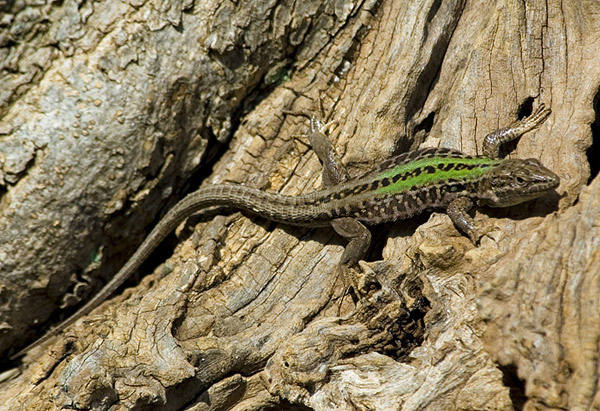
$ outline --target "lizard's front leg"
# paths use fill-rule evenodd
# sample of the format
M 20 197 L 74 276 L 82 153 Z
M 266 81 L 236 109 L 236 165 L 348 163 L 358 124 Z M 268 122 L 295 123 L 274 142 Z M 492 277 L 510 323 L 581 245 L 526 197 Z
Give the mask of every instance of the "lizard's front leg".
M 468 214 L 468 212 L 474 205 L 473 201 L 467 197 L 459 197 L 451 202 L 448 206 L 446 212 L 458 229 L 467 234 L 473 244 L 477 245 L 481 237 L 492 229 L 484 229 L 482 230 L 477 228 L 475 222 Z
M 342 162 L 337 152 L 333 147 L 329 139 L 326 134 L 326 130 L 331 123 L 325 124 L 318 118 L 313 115 L 309 117 L 310 123 L 310 130 L 308 137 L 312 148 L 322 164 L 322 181 L 323 187 L 329 187 L 349 180 L 349 174 Z M 301 115 L 307 115 L 303 113 Z
M 350 217 L 345 217 L 332 220 L 331 225 L 337 233 L 349 241 L 340 260 L 339 269 L 344 278 L 349 281 L 358 293 L 362 294 L 372 288 L 369 284 L 373 283 L 373 278 L 366 279 L 364 275 L 357 279 L 352 270 L 358 266 L 358 262 L 364 257 L 370 245 L 371 235 L 370 230 L 357 220 Z M 306 113 L 298 113 L 310 118 L 310 131 L 308 136 L 313 149 L 322 164 L 322 176 L 323 186 L 327 187 L 342 183 L 349 179 L 349 173 L 341 161 L 340 157 L 333 147 L 325 131 L 327 127 L 322 121 L 313 115 L 309 117 Z
M 540 126 L 547 118 L 551 112 L 551 109 L 546 109 L 544 104 L 540 104 L 537 110 L 531 115 L 517 122 L 510 127 L 504 128 L 491 132 L 485 137 L 483 145 L 483 152 L 485 156 L 492 158 L 498 158 L 501 145 L 514 140 L 526 133 Z

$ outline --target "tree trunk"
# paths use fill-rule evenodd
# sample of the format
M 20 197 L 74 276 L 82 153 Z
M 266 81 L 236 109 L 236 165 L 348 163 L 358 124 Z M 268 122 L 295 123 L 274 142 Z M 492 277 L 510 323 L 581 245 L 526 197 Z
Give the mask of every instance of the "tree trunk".
M 543 102 L 553 110 L 549 120 L 511 147 L 508 157 L 538 159 L 562 178 L 557 194 L 510 209 L 478 209 L 474 219 L 493 230 L 475 248 L 443 212 L 376 228 L 368 264 L 360 264 L 364 275 L 380 286 L 358 301 L 336 270 L 345 243 L 330 229 L 295 228 L 227 210 L 201 213 L 179 228 L 177 241 L 165 241 L 141 271 L 142 276 L 55 339 L 26 355 L 21 366 L 5 360 L 0 403 L 7 409 L 53 409 L 57 408 L 238 410 L 289 409 L 432 410 L 599 409 L 600 273 L 600 196 L 598 140 L 592 145 L 600 126 L 600 6 L 597 2 L 424 0 L 416 1 L 316 2 L 212 1 L 200 2 L 65 2 L 47 5 L 0 4 L 1 85 L 0 90 L 0 353 L 5 358 L 36 338 L 94 293 L 116 272 L 164 212 L 188 191 L 211 183 L 234 182 L 292 196 L 320 188 L 320 164 L 306 142 L 307 120 L 283 112 L 325 109 L 325 121 L 336 121 L 329 137 L 354 176 L 392 155 L 421 147 L 449 147 L 480 155 L 485 134 L 523 117 Z

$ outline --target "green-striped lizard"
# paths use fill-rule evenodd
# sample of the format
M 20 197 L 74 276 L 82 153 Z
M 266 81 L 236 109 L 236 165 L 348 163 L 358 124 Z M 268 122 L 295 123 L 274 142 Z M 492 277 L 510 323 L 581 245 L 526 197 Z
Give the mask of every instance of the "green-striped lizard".
M 176 204 L 159 222 L 124 266 L 104 288 L 74 314 L 44 336 L 13 356 L 18 356 L 58 334 L 81 317 L 87 314 L 115 291 L 142 263 L 170 232 L 188 217 L 208 207 L 217 206 L 234 207 L 284 224 L 315 227 L 332 226 L 335 231 L 349 240 L 341 260 L 342 266 L 354 266 L 364 256 L 370 244 L 371 233 L 363 224 L 372 225 L 409 218 L 426 210 L 444 209 L 456 226 L 476 244 L 482 235 L 467 212 L 475 205 L 498 207 L 510 206 L 543 196 L 559 186 L 559 177 L 535 159 L 499 159 L 500 146 L 538 127 L 550 115 L 550 110 L 541 105 L 534 113 L 511 126 L 488 134 L 483 143 L 483 156 L 472 156 L 448 148 L 425 148 L 402 154 L 387 160 L 374 170 L 351 180 L 324 132 L 324 127 L 320 120 L 311 117 L 309 138 L 313 149 L 323 164 L 323 190 L 299 196 L 286 196 L 236 184 L 221 184 L 204 187 L 188 195 Z

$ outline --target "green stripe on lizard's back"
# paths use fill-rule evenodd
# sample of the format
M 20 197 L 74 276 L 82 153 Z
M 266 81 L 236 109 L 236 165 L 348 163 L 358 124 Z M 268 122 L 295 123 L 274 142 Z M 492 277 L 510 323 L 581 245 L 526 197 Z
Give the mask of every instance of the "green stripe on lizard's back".
M 384 161 L 375 169 L 340 186 L 337 192 L 333 192 L 330 199 L 324 199 L 324 202 L 357 195 L 363 193 L 372 193 L 383 184 L 389 183 L 382 180 L 393 170 L 397 170 L 404 167 L 408 170 L 415 168 L 412 164 L 420 161 L 435 158 L 466 158 L 465 154 L 455 150 L 444 148 L 425 148 L 401 154 Z
M 501 164 L 503 160 L 469 156 L 454 150 L 443 148 L 428 148 L 405 153 L 385 161 L 375 170 L 355 179 L 339 185 L 334 189 L 327 190 L 307 201 L 321 210 L 323 218 L 351 217 L 368 224 L 378 224 L 382 222 L 406 218 L 428 209 L 443 208 L 456 198 L 477 192 L 477 187 L 483 176 Z
M 430 148 L 411 151 L 384 161 L 369 173 L 352 180 L 324 133 L 324 124 L 312 116 L 309 139 L 324 167 L 323 181 L 326 187 L 322 190 L 294 197 L 267 192 L 237 184 L 223 184 L 204 187 L 184 197 L 163 217 L 128 261 L 106 286 L 74 314 L 36 342 L 20 351 L 16 356 L 56 335 L 80 318 L 89 313 L 122 284 L 141 264 L 169 233 L 188 217 L 208 207 L 226 206 L 244 210 L 271 220 L 293 225 L 320 226 L 331 226 L 350 241 L 340 261 L 340 266 L 349 267 L 357 265 L 369 246 L 371 235 L 362 223 L 375 224 L 407 218 L 426 210 L 445 209 L 455 225 L 477 244 L 482 234 L 467 212 L 475 205 L 485 205 L 493 207 L 507 207 L 540 197 L 557 188 L 561 179 L 535 159 L 497 159 L 501 144 L 514 140 L 539 126 L 551 112 L 542 103 L 533 114 L 506 128 L 497 130 L 484 137 L 483 152 L 487 157 L 474 157 L 447 148 Z
M 478 178 L 487 172 L 489 168 L 500 164 L 501 160 L 497 160 L 484 157 L 469 157 L 464 155 L 455 157 L 429 157 L 396 166 L 395 168 L 383 172 L 377 176 L 378 186 L 375 190 L 375 194 L 383 194 L 387 193 L 392 194 L 410 190 L 415 187 L 424 187 L 441 182 L 456 180 L 459 181 L 470 181 Z

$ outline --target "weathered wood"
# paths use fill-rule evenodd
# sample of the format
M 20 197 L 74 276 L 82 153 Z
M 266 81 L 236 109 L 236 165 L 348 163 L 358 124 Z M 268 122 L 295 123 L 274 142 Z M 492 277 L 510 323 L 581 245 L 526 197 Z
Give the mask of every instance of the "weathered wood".
M 0 205 L 1 353 L 34 337 L 35 321 L 46 322 L 84 277 L 105 278 L 115 272 L 159 212 L 169 207 L 187 187 L 185 182 L 219 155 L 204 183 L 232 181 L 293 195 L 319 188 L 319 162 L 299 135 L 306 130 L 305 120 L 282 114 L 282 109 L 312 109 L 321 97 L 329 120 L 338 121 L 331 140 L 355 173 L 393 153 L 425 146 L 444 146 L 480 154 L 483 136 L 544 102 L 554 112 L 538 131 L 523 136 L 510 156 L 535 157 L 562 177 L 558 194 L 512 210 L 480 210 L 475 220 L 497 227 L 476 249 L 442 213 L 393 225 L 388 236 L 374 234 L 384 260 L 364 266 L 364 282 L 380 286 L 356 304 L 334 270 L 344 244 L 332 231 L 289 228 L 236 213 L 192 218 L 179 233 L 179 243 L 172 256 L 136 285 L 112 298 L 58 339 L 25 357 L 22 373 L 2 384 L 0 403 L 8 409 L 51 409 L 65 407 L 105 409 L 297 409 L 562 409 L 599 409 L 598 392 L 600 184 L 591 174 L 586 153 L 598 128 L 600 6 L 594 2 L 383 0 L 359 3 L 192 2 L 62 5 L 8 11 L 2 31 L 3 59 L 0 133 L 0 182 L 5 190 Z

